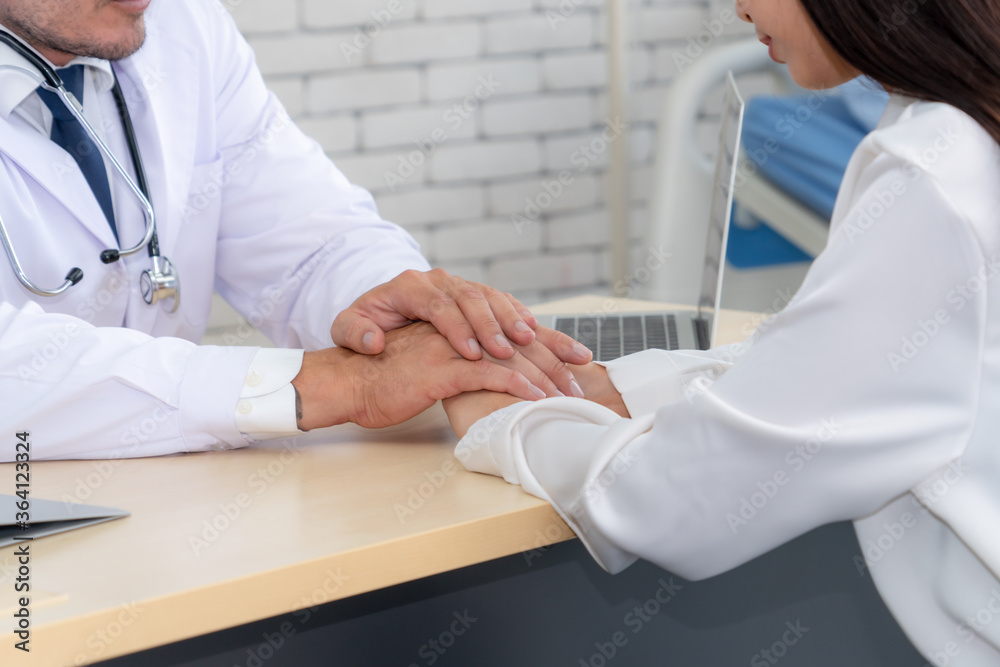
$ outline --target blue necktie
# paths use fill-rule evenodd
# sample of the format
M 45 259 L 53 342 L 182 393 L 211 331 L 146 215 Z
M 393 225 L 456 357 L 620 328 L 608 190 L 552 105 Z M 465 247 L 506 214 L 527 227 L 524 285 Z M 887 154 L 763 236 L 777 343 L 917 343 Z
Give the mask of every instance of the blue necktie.
M 104 213 L 117 239 L 117 231 L 107 173 L 103 158 L 97 146 L 90 138 L 82 125 L 75 117 L 57 94 L 40 87 L 36 90 L 40 97 L 52 113 L 53 118 L 50 139 L 68 152 L 79 166 Z M 84 72 L 84 65 L 75 65 L 59 71 L 66 88 L 83 104 Z

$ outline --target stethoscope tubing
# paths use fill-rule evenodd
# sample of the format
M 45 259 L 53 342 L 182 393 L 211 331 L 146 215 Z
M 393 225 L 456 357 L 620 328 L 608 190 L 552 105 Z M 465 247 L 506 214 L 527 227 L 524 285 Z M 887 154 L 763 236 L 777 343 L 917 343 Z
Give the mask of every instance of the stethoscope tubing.
M 0 71 L 14 71 L 31 79 L 39 86 L 56 94 L 83 128 L 105 159 L 109 160 L 114 170 L 126 184 L 140 205 L 145 219 L 145 233 L 140 243 L 128 249 L 105 249 L 100 255 L 102 263 L 109 264 L 147 248 L 153 263 L 152 275 L 170 283 L 175 291 L 174 308 L 171 312 L 176 310 L 179 299 L 179 285 L 174 274 L 161 272 L 162 265 L 172 268 L 168 260 L 160 257 L 156 229 L 156 218 L 149 194 L 148 183 L 135 132 L 117 76 L 114 72 L 113 94 L 122 123 L 137 179 L 132 179 L 104 141 L 84 116 L 82 105 L 66 88 L 55 69 L 11 35 L 0 30 L 0 41 L 8 45 L 37 68 L 38 72 L 15 65 L 0 65 Z M 83 276 L 83 271 L 75 266 L 68 274 L 63 284 L 55 290 L 46 290 L 32 283 L 27 277 L 14 249 L 2 219 L 0 217 L 0 238 L 20 283 L 32 292 L 41 296 L 57 296 L 79 282 Z
M 119 258 L 135 254 L 148 246 L 155 235 L 155 213 L 148 197 L 128 174 L 122 165 L 83 114 L 82 107 L 76 99 L 65 87 L 60 80 L 58 87 L 54 87 L 44 78 L 28 69 L 14 65 L 0 65 L 0 71 L 15 71 L 31 78 L 43 88 L 57 94 L 73 115 L 79 122 L 101 153 L 111 164 L 116 173 L 122 178 L 139 203 L 144 215 L 146 226 L 145 233 L 140 243 L 129 249 L 108 249 L 105 253 L 114 252 L 117 256 L 109 261 L 102 259 L 105 263 L 112 263 Z M 133 145 L 134 134 L 125 133 L 131 150 Z M 137 174 L 141 171 L 141 167 L 136 167 Z

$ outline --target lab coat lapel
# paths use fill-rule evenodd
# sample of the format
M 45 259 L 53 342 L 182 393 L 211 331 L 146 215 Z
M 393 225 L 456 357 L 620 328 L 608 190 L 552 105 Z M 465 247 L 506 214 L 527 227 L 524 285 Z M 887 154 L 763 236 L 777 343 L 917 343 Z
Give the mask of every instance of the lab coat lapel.
M 114 64 L 135 130 L 142 158 L 145 165 L 151 200 L 156 218 L 157 234 L 161 255 L 169 260 L 176 245 L 183 221 L 181 212 L 186 201 L 194 161 L 198 106 L 196 84 L 198 77 L 184 74 L 195 71 L 199 65 L 188 46 L 175 42 L 159 30 L 151 16 L 147 21 L 147 38 L 143 48 L 132 57 Z M 126 323 L 129 327 L 152 332 L 176 330 L 176 326 L 170 323 L 174 318 L 183 316 L 187 304 L 183 297 L 184 269 L 178 266 L 182 295 L 179 313 L 171 314 L 167 305 L 159 304 L 151 308 L 143 303 L 137 291 L 133 294 Z
M 57 200 L 108 249 L 118 247 L 112 230 L 95 196 L 77 164 L 69 154 L 46 137 L 39 133 L 12 126 L 7 120 L 0 120 L 3 125 L 4 153 L 27 175 Z
M 134 56 L 115 64 L 133 123 L 148 177 L 151 197 L 156 216 L 160 249 L 165 257 L 174 246 L 183 221 L 180 213 L 187 198 L 195 152 L 193 128 L 197 127 L 197 77 L 183 75 L 199 67 L 192 52 L 181 43 L 174 42 L 160 32 L 152 21 L 147 21 L 147 44 Z

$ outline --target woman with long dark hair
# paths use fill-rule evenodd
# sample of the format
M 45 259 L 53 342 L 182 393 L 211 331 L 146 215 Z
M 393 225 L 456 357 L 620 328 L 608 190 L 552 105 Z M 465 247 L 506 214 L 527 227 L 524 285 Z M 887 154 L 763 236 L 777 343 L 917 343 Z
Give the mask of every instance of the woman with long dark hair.
M 704 578 L 728 570 L 822 524 L 854 519 L 867 566 L 887 605 L 916 647 L 935 665 L 1000 665 L 1000 280 L 1000 0 L 738 0 L 738 12 L 801 86 L 827 89 L 864 74 L 892 94 L 880 126 L 863 140 L 850 161 L 834 210 L 828 245 L 787 307 L 740 344 L 702 352 L 647 351 L 606 364 L 574 369 L 589 399 L 553 398 L 529 404 L 491 394 L 462 395 L 445 405 L 457 432 L 464 435 L 456 454 L 472 470 L 497 474 L 552 503 L 606 570 L 619 571 L 641 557 L 690 579 Z

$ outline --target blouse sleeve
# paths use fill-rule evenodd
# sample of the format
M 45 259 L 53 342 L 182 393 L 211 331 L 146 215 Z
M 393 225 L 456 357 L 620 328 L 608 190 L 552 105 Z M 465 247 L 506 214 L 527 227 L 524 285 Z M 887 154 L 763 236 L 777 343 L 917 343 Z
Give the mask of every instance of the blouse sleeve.
M 973 426 L 983 345 L 987 262 L 970 224 L 931 177 L 888 155 L 876 158 L 857 181 L 867 185 L 833 228 L 827 250 L 816 260 L 798 294 L 783 311 L 760 326 L 744 346 L 709 352 L 646 352 L 608 366 L 613 381 L 625 395 L 633 419 L 619 419 L 609 411 L 579 399 L 559 398 L 512 406 L 479 421 L 459 444 L 456 454 L 470 469 L 496 474 L 551 502 L 606 570 L 619 571 L 639 557 L 693 580 L 728 570 L 824 523 L 866 516 L 907 491 L 926 476 L 961 455 Z
M 609 378 L 622 396 L 630 415 L 634 418 L 654 412 L 661 406 L 683 397 L 687 393 L 705 387 L 727 370 L 744 347 L 742 343 L 717 347 L 707 351 L 688 350 L 671 352 L 657 349 L 647 350 L 611 361 L 602 363 L 607 369 Z

